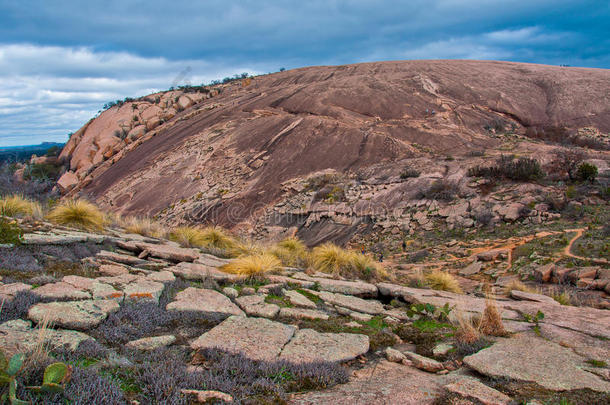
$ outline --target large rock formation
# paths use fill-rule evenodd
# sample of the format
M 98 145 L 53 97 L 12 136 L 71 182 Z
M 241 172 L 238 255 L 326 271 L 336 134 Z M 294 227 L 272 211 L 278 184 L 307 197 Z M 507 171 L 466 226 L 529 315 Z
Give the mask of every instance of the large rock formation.
M 327 67 L 309 67 L 234 82 L 199 93 L 165 92 L 108 109 L 77 132 L 63 150 L 62 157 L 70 160 L 70 169 L 59 182 L 69 195 L 84 194 L 105 208 L 128 214 L 155 215 L 169 222 L 216 222 L 230 227 L 246 222 L 250 227 L 264 216 L 263 225 L 296 228 L 319 223 L 329 210 L 333 217 L 358 213 L 361 217 L 373 215 L 371 207 L 396 208 L 415 189 L 431 179 L 446 176 L 463 177 L 468 164 L 438 157 L 472 156 L 472 151 L 497 151 L 506 141 L 506 132 L 520 140 L 519 153 L 542 153 L 544 146 L 526 141 L 526 128 L 566 127 L 600 136 L 610 131 L 610 71 L 490 61 L 403 61 Z M 335 198 L 331 209 L 311 198 L 294 203 L 290 211 L 281 206 L 292 196 L 308 191 L 303 179 L 327 170 L 354 178 L 366 186 L 383 183 L 383 189 L 348 189 L 346 198 Z M 406 163 L 422 171 L 422 177 L 405 186 L 399 177 Z M 473 221 L 450 213 L 446 221 L 469 227 Z M 320 233 L 328 235 L 334 231 L 325 227 L 324 232 L 313 229 L 307 240 L 317 240 Z M 428 224 L 423 217 L 419 222 L 424 228 Z M 336 204 L 346 200 L 354 204 Z M 270 212 L 270 206 L 282 207 Z M 357 197 L 350 200 L 352 190 Z

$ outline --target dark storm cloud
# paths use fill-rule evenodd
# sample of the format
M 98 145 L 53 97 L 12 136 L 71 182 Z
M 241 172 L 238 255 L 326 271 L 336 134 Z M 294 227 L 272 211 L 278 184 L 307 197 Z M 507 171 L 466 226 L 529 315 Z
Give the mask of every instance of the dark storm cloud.
M 169 87 L 187 67 L 192 68 L 187 80 L 198 83 L 244 71 L 259 73 L 308 65 L 353 63 L 372 60 L 459 58 L 504 60 L 608 68 L 610 64 L 610 4 L 602 1 L 492 1 L 488 0 L 338 1 L 329 0 L 287 1 L 250 0 L 238 1 L 117 1 L 91 2 L 34 0 L 26 2 L 0 1 L 0 145 L 20 139 L 56 139 L 77 128 L 109 100 L 144 94 Z

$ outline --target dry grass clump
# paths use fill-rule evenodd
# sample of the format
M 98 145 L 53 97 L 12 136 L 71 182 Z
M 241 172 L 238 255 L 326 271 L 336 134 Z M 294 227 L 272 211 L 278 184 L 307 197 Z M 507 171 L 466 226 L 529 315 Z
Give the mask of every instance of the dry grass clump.
M 456 342 L 460 344 L 471 345 L 475 343 L 481 339 L 481 334 L 475 326 L 475 322 L 472 317 L 466 316 L 462 313 L 456 310 L 455 315 L 457 319 L 458 326 L 456 330 L 454 335 Z
M 37 202 L 31 200 L 19 195 L 12 195 L 0 199 L 0 215 L 11 217 L 28 216 L 36 218 L 42 218 L 43 214 L 42 206 Z
M 62 225 L 72 226 L 88 230 L 101 230 L 106 222 L 103 214 L 95 205 L 83 200 L 68 200 L 55 207 L 48 215 L 48 219 L 53 222 Z
M 151 219 L 146 217 L 142 218 L 132 217 L 123 220 L 123 227 L 126 232 L 154 238 L 160 238 L 165 236 L 167 232 L 164 226 L 157 222 Z
M 335 244 L 329 243 L 325 243 L 325 244 L 315 247 L 312 252 L 314 268 L 319 271 L 332 274 L 340 274 L 342 268 L 346 266 L 348 262 L 348 256 L 346 251 Z
M 266 253 L 260 253 L 240 257 L 221 267 L 220 270 L 228 273 L 241 275 L 252 276 L 274 272 L 276 272 L 282 269 L 282 262 L 274 255 Z
M 173 229 L 169 235 L 169 239 L 177 242 L 184 247 L 195 247 L 212 250 L 216 253 L 222 253 L 231 256 L 235 256 L 243 251 L 243 246 L 223 229 L 215 226 L 202 227 L 195 227 L 185 226 Z
M 510 292 L 514 290 L 519 291 L 531 293 L 538 293 L 535 289 L 530 287 L 526 285 L 522 282 L 518 280 L 514 279 L 510 283 L 506 285 L 507 293 L 510 294 Z
M 483 334 L 491 336 L 506 336 L 507 332 L 503 324 L 502 319 L 495 300 L 488 296 L 486 299 L 486 306 L 481 318 L 479 325 L 479 329 Z
M 293 237 L 282 240 L 270 249 L 270 253 L 276 256 L 286 266 L 302 268 L 306 267 L 309 260 L 309 253 L 304 243 L 297 238 Z
M 343 249 L 331 243 L 326 243 L 313 249 L 312 255 L 313 265 L 316 270 L 326 273 L 352 278 L 358 278 L 367 280 L 384 278 L 388 275 L 385 269 L 378 263 L 368 256 L 360 253 Z
M 361 253 L 350 251 L 348 255 L 350 271 L 351 275 L 361 279 L 369 280 L 374 279 L 380 279 L 388 277 L 388 273 L 384 267 L 381 264 L 370 257 Z
M 434 270 L 429 273 L 425 275 L 426 284 L 432 289 L 452 292 L 460 294 L 463 292 L 459 284 L 454 276 L 447 272 L 444 272 L 440 270 Z

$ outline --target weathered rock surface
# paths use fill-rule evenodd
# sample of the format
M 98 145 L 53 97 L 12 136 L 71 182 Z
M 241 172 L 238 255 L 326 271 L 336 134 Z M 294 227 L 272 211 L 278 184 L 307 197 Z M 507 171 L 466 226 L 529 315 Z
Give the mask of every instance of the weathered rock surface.
M 330 404 L 384 405 L 392 404 L 421 405 L 432 404 L 443 391 L 436 375 L 424 372 L 414 368 L 387 361 L 382 361 L 366 365 L 363 369 L 355 371 L 349 382 L 323 391 L 316 391 L 295 395 L 290 402 L 299 405 Z
M 367 297 L 376 297 L 378 293 L 377 287 L 372 284 L 360 281 L 351 281 L 328 279 L 330 278 L 312 277 L 298 273 L 293 277 L 318 284 L 320 289 L 321 290 L 336 293 Z
M 279 314 L 280 317 L 300 319 L 321 320 L 329 320 L 329 315 L 325 312 L 313 309 L 295 308 L 289 308 L 285 307 L 280 309 Z
M 303 363 L 324 361 L 339 362 L 351 360 L 367 352 L 369 348 L 369 338 L 365 335 L 346 333 L 321 333 L 311 329 L 303 329 L 297 331 L 295 335 L 284 348 L 281 353 L 280 358 L 295 363 Z
M 148 252 L 150 256 L 177 262 L 192 262 L 199 258 L 200 253 L 194 249 L 183 248 L 174 246 L 158 244 L 153 244 L 142 242 L 134 242 L 138 249 Z
M 80 330 L 87 330 L 96 326 L 102 322 L 109 314 L 119 309 L 119 304 L 112 300 L 84 300 L 82 301 L 52 302 L 46 303 L 40 303 L 33 306 L 28 310 L 28 317 L 36 323 L 42 323 L 47 322 L 56 327 Z
M 81 290 L 66 282 L 60 282 L 56 283 L 52 283 L 41 286 L 33 290 L 34 293 L 43 299 L 48 300 L 82 300 L 91 298 L 91 294 Z
M 172 344 L 176 341 L 176 337 L 172 335 L 165 335 L 161 336 L 147 337 L 128 342 L 125 346 L 129 348 L 140 350 L 153 350 L 162 347 L 168 346 Z
M 519 300 L 531 301 L 554 305 L 559 305 L 559 303 L 552 298 L 548 296 L 540 294 L 532 293 L 523 291 L 515 290 L 511 290 L 510 294 L 512 298 Z
M 422 370 L 434 373 L 438 372 L 444 369 L 443 364 L 437 361 L 410 351 L 406 351 L 402 353 L 412 362 L 414 366 Z
M 354 296 L 322 291 L 318 295 L 321 299 L 330 304 L 336 305 L 356 311 L 368 314 L 375 315 L 382 313 L 384 310 L 383 306 L 379 301 L 373 300 L 365 300 Z
M 288 290 L 283 294 L 289 299 L 290 303 L 296 306 L 301 307 L 307 308 L 314 309 L 316 308 L 316 304 L 302 294 L 296 291 L 292 290 Z
M 589 388 L 594 391 L 605 392 L 610 392 L 610 382 L 604 381 L 592 374 L 582 370 L 586 359 L 555 343 L 531 336 L 518 336 L 507 339 L 501 339 L 490 347 L 464 358 L 464 363 L 468 366 L 483 374 L 500 378 L 504 377 L 522 381 L 533 382 L 547 389 L 559 391 Z
M 27 353 L 33 350 L 40 342 L 40 329 L 32 327 L 32 322 L 18 319 L 0 324 L 0 348 L 8 358 L 17 353 Z M 93 339 L 91 337 L 83 333 L 71 330 L 64 330 L 46 329 L 44 336 L 44 341 L 45 345 L 49 350 L 53 350 L 54 348 L 66 346 L 74 351 L 82 341 Z
M 126 285 L 123 290 L 126 298 L 134 300 L 149 299 L 158 302 L 161 295 L 165 287 L 163 283 L 149 280 L 143 278 L 135 281 L 131 283 Z
M 206 316 L 226 318 L 232 315 L 244 316 L 244 312 L 238 307 L 228 298 L 224 295 L 216 291 L 212 290 L 190 287 L 176 294 L 175 300 L 167 305 L 167 310 L 176 311 L 181 311 L 196 312 Z
M 231 316 L 214 328 L 204 334 L 191 344 L 192 349 L 217 348 L 234 353 L 242 353 L 252 359 L 270 361 L 275 360 L 285 346 L 294 335 L 296 328 L 291 326 L 261 318 L 249 318 L 238 316 Z
M 235 302 L 245 311 L 248 316 L 259 316 L 267 318 L 274 318 L 280 311 L 280 307 L 275 304 L 265 303 L 265 296 L 261 295 L 250 295 L 248 296 L 243 296 L 236 299 L 235 298 Z
M 208 403 L 211 401 L 220 401 L 223 403 L 232 403 L 234 398 L 230 395 L 219 391 L 209 390 L 198 390 L 182 389 L 181 393 L 187 396 L 191 396 L 195 397 L 198 403 Z
M 473 399 L 485 405 L 509 405 L 512 401 L 510 397 L 494 389 L 487 386 L 473 378 L 462 377 L 444 387 L 448 391 L 457 394 L 467 399 Z
M 31 290 L 32 286 L 28 284 L 22 283 L 10 283 L 8 284 L 0 284 L 0 300 L 8 300 L 13 298 L 18 292 L 23 291 Z
M 176 275 L 188 280 L 193 280 L 202 281 L 207 279 L 211 279 L 223 282 L 224 281 L 237 281 L 244 278 L 243 276 L 225 273 L 216 268 L 201 264 L 193 263 L 183 262 L 166 269 Z

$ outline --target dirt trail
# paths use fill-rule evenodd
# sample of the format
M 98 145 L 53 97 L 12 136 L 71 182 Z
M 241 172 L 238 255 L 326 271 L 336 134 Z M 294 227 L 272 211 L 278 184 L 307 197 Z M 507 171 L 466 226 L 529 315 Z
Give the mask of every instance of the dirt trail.
M 516 237 L 510 238 L 504 241 L 499 241 L 486 246 L 478 247 L 471 249 L 471 254 L 465 258 L 461 258 L 450 255 L 449 259 L 432 263 L 418 264 L 422 267 L 434 265 L 438 267 L 448 264 L 453 264 L 456 262 L 470 262 L 476 259 L 477 255 L 495 250 L 506 251 L 507 255 L 507 265 L 506 269 L 511 269 L 513 262 L 513 253 L 516 248 L 537 239 L 553 235 L 558 235 L 562 234 L 575 233 L 561 253 L 560 257 L 556 258 L 555 263 L 562 259 L 561 258 L 565 256 L 597 264 L 609 264 L 610 262 L 604 259 L 579 256 L 572 253 L 571 250 L 574 244 L 583 234 L 587 228 L 576 228 L 574 229 L 565 229 L 561 231 L 544 231 L 534 234 L 521 237 Z M 387 264 L 396 265 L 396 257 L 388 259 Z
M 565 232 L 576 232 L 576 235 L 570 240 L 568 244 L 563 251 L 563 255 L 585 261 L 589 261 L 593 263 L 600 264 L 609 264 L 610 262 L 604 259 L 593 258 L 580 256 L 571 253 L 572 246 L 583 234 L 586 228 L 580 228 L 576 229 L 565 230 Z

